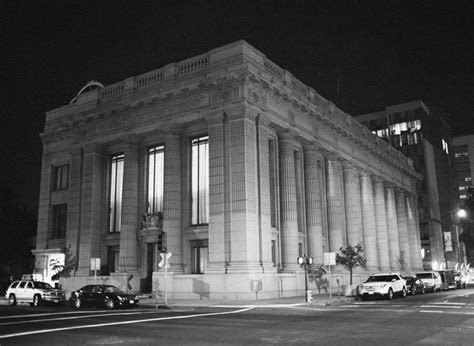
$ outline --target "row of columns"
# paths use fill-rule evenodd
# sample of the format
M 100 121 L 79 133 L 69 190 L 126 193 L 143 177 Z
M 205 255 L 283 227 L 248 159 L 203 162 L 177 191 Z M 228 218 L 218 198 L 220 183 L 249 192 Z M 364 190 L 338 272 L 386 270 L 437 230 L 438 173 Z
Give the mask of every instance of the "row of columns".
M 340 247 L 359 244 L 364 248 L 364 256 L 367 261 L 367 270 L 401 270 L 406 272 L 422 268 L 420 239 L 414 207 L 414 197 L 390 183 L 350 164 L 333 157 L 323 158 L 313 145 L 304 148 L 305 168 L 305 185 L 307 250 L 317 264 L 323 263 L 323 252 L 338 252 Z M 294 156 L 295 144 L 288 133 L 279 137 L 280 163 L 282 262 L 284 271 L 293 271 L 295 267 L 295 259 L 298 255 L 298 239 L 295 180 L 296 181 Z M 328 243 L 324 242 L 324 227 L 327 227 Z M 327 212 L 327 224 L 324 226 L 322 214 Z M 324 181 L 320 180 L 321 168 L 324 172 Z

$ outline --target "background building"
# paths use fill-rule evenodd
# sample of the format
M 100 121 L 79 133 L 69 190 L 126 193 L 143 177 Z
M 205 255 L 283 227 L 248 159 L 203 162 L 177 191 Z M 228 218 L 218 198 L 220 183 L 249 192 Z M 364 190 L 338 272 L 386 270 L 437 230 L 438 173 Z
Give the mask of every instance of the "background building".
M 362 244 L 368 268 L 355 274 L 362 278 L 375 271 L 400 270 L 410 272 L 421 268 L 416 189 L 418 175 L 410 159 L 373 134 L 366 128 L 245 42 L 240 41 L 105 87 L 97 82 L 89 82 L 69 104 L 48 112 L 42 140 L 44 147 L 36 251 L 36 271 L 49 280 L 52 276 L 51 262 L 59 260 L 76 263 L 70 277 L 60 279 L 66 290 L 76 289 L 86 283 L 95 281 L 108 282 L 130 291 L 163 291 L 166 284 L 170 297 L 187 298 L 255 299 L 257 291 L 259 298 L 299 295 L 304 291 L 304 272 L 296 262 L 297 257 L 305 254 L 313 257 L 315 268 L 323 264 L 324 252 L 337 252 L 341 246 Z M 170 255 L 166 278 L 160 265 L 159 236 L 164 231 L 167 236 L 167 249 Z M 334 268 L 346 283 L 347 272 L 341 268 Z
M 421 241 L 423 249 L 423 264 L 426 269 L 433 269 L 454 268 L 457 263 L 464 263 L 464 251 L 459 242 L 459 221 L 456 213 L 459 209 L 459 200 L 457 192 L 456 170 L 451 141 L 451 130 L 446 120 L 438 110 L 428 108 L 421 100 L 390 106 L 381 111 L 357 116 L 356 119 L 366 126 L 376 134 L 391 144 L 413 160 L 416 171 L 423 175 L 424 179 L 417 183 L 418 199 L 418 205 L 420 217 Z
M 453 137 L 453 146 L 455 158 L 456 167 L 457 171 L 457 178 L 459 193 L 459 197 L 462 201 L 466 200 L 469 196 L 469 190 L 473 188 L 472 180 L 474 173 L 474 135 L 469 135 L 465 136 Z

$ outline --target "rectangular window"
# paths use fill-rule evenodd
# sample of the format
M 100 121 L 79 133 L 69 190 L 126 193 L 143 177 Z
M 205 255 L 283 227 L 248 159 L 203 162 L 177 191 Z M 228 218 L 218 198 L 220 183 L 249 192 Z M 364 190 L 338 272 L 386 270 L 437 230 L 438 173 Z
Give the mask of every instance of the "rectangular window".
M 148 153 L 148 207 L 147 211 L 150 214 L 163 211 L 163 199 L 164 177 L 164 146 L 162 145 L 160 146 L 156 146 L 149 148 Z
M 276 242 L 277 241 L 273 240 L 271 242 L 271 254 L 272 262 L 273 266 L 276 266 Z
M 109 272 L 112 273 L 116 272 L 118 268 L 119 262 L 119 246 L 108 246 L 107 249 L 107 261 Z
M 192 209 L 192 214 L 191 221 L 193 225 L 204 224 L 208 223 L 209 217 L 209 210 L 208 206 L 209 200 L 209 172 L 208 165 L 209 167 L 208 146 L 208 136 L 204 136 L 202 137 L 194 138 L 191 143 L 192 147 L 191 177 Z
M 196 240 L 191 242 L 191 274 L 204 274 L 206 270 L 208 261 L 208 240 Z
M 123 182 L 124 162 L 124 154 L 112 156 L 111 168 L 110 187 L 110 209 L 109 232 L 120 232 L 121 226 L 121 219 L 122 197 Z
M 67 214 L 67 204 L 52 205 L 52 238 L 65 238 L 66 234 Z
M 55 191 L 64 190 L 68 188 L 69 167 L 68 163 L 64 165 L 57 166 L 53 166 L 52 179 L 52 190 Z

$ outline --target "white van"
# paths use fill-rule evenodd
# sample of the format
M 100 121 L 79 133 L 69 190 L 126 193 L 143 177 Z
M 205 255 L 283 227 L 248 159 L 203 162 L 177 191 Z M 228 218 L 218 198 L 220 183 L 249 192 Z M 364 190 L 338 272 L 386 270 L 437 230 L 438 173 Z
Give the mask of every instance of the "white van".
M 433 292 L 440 291 L 441 289 L 442 283 L 442 279 L 439 273 L 435 271 L 426 271 L 422 272 L 416 273 L 416 277 L 420 279 L 424 283 L 425 287 L 425 290 L 429 290 Z

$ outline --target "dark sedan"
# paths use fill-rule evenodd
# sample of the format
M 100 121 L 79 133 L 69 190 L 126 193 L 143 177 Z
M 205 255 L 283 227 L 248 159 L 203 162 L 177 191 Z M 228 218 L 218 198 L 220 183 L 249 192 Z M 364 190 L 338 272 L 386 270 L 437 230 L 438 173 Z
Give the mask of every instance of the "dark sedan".
M 129 294 L 122 291 L 117 287 L 110 285 L 87 285 L 78 290 L 71 293 L 70 301 L 72 305 L 78 308 L 85 306 L 103 306 L 109 309 L 113 309 L 117 307 L 129 307 L 138 305 L 138 298 L 133 294 Z
M 418 293 L 424 294 L 425 292 L 425 287 L 423 282 L 419 278 L 411 276 L 403 277 L 406 281 L 406 285 L 407 293 L 413 295 L 417 294 Z

